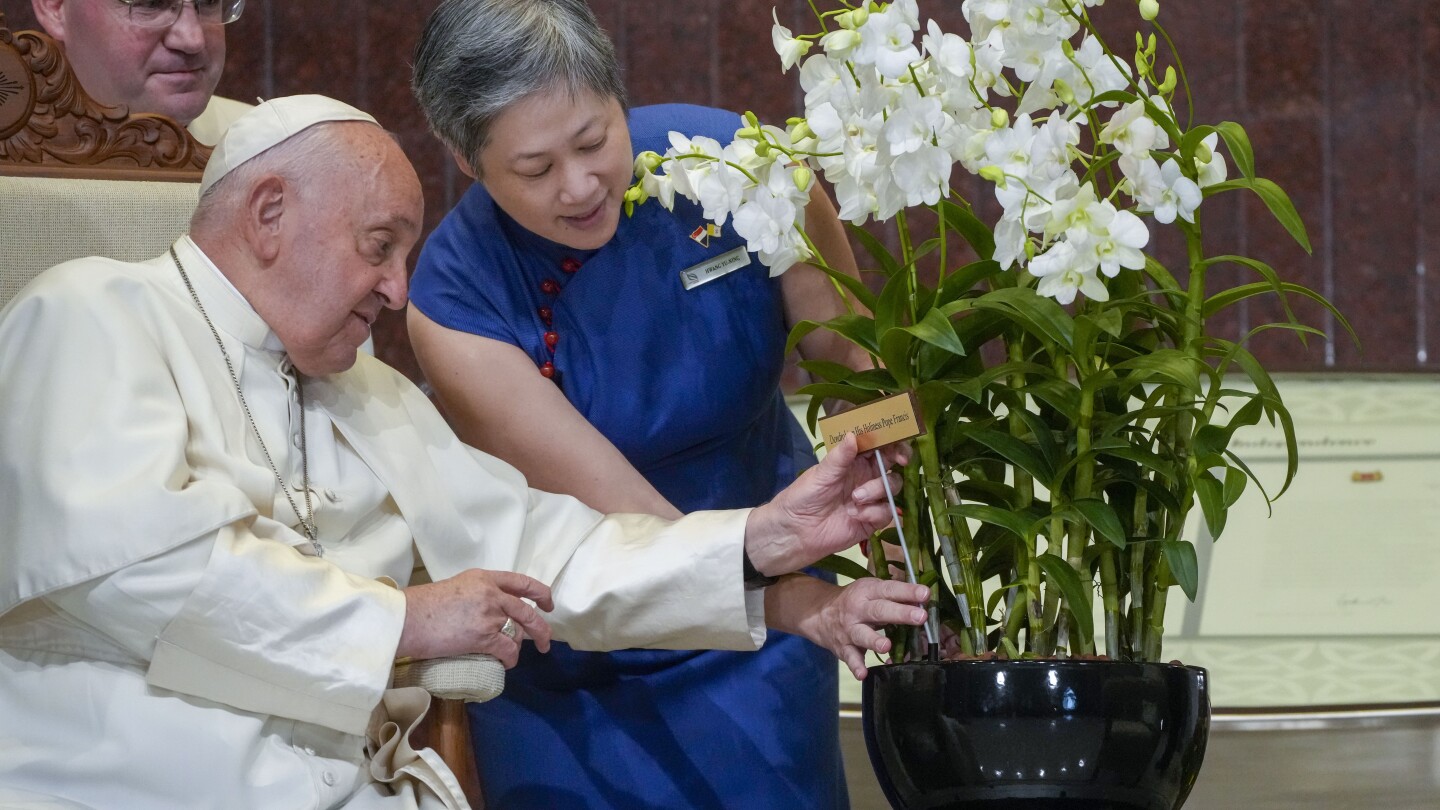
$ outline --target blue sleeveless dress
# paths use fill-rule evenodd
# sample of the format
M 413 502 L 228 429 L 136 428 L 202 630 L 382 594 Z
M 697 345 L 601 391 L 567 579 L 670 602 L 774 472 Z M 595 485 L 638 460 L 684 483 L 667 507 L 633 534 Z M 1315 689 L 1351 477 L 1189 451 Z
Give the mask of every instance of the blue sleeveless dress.
M 807 440 L 784 403 L 778 387 L 786 331 L 779 285 L 752 254 L 750 265 L 686 291 L 679 274 L 745 244 L 728 226 L 706 241 L 691 236 L 704 221 L 698 207 L 678 199 L 674 214 L 651 201 L 622 218 L 615 238 L 597 251 L 575 251 L 520 228 L 476 183 L 426 242 L 412 280 L 411 302 L 438 324 L 518 345 L 559 385 L 570 402 L 625 455 L 656 489 L 682 512 L 754 506 L 764 502 L 815 461 Z M 579 652 L 557 642 L 546 656 L 527 643 L 500 699 L 470 707 L 475 753 L 487 804 L 493 810 L 733 808 L 843 808 L 848 806 L 838 742 L 837 667 L 831 654 L 798 637 L 772 631 L 760 652 L 626 650 L 612 653 Z M 740 125 L 738 115 L 696 106 L 663 105 L 632 109 L 629 120 L 634 151 L 666 151 L 670 129 L 727 142 Z

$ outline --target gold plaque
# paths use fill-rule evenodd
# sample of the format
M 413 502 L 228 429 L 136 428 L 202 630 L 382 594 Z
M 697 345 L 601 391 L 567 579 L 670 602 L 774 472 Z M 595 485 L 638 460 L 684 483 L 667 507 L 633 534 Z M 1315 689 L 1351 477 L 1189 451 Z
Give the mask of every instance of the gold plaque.
M 907 392 L 883 398 L 835 415 L 818 420 L 817 427 L 827 449 L 841 442 L 845 435 L 852 433 L 857 436 L 859 452 L 864 452 L 923 434 L 924 428 L 913 394 Z

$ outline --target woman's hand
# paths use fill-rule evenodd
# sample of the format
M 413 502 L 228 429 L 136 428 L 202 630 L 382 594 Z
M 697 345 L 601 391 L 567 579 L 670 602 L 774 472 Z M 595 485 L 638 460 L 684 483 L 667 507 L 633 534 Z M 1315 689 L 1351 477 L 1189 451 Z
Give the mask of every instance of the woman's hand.
M 495 656 L 507 670 L 517 664 L 520 644 L 526 636 L 533 639 L 541 652 L 548 652 L 552 632 L 540 612 L 554 610 L 549 587 L 532 578 L 515 572 L 470 569 L 448 579 L 405 588 L 406 614 L 397 656 L 417 659 L 427 659 L 479 653 Z
M 746 524 L 745 551 L 758 572 L 770 576 L 793 572 L 826 556 L 854 545 L 891 522 L 891 513 L 878 468 L 872 455 L 857 456 L 855 436 L 846 436 L 844 440 L 830 449 L 819 464 L 807 470 L 791 485 L 776 495 L 774 499 L 752 511 Z M 900 489 L 899 476 L 889 475 L 891 491 Z
M 842 587 L 805 575 L 789 575 L 771 587 L 766 596 L 766 620 L 771 627 L 800 635 L 828 650 L 846 665 L 859 681 L 867 675 L 866 654 L 871 651 L 882 655 L 890 652 L 893 643 L 880 632 L 885 625 L 922 625 L 926 619 L 925 605 L 931 593 L 927 587 L 899 581 L 872 578 L 860 579 Z

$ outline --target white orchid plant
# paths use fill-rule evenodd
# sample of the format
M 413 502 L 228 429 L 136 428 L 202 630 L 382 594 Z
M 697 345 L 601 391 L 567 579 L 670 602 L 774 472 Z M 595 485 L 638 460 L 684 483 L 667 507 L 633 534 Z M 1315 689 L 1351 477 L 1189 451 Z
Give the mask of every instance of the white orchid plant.
M 797 324 L 789 344 L 816 329 L 829 329 L 867 350 L 876 366 L 862 371 L 810 361 L 811 420 L 826 397 L 860 403 L 902 391 L 915 392 L 927 429 L 907 470 L 902 527 L 919 580 L 936 589 L 936 613 L 965 655 L 1101 655 L 1128 660 L 1159 660 L 1167 593 L 1177 584 L 1193 599 L 1198 578 L 1195 549 L 1180 532 L 1197 504 L 1215 539 L 1249 480 L 1270 500 L 1288 487 L 1296 463 L 1293 429 L 1274 382 L 1244 344 L 1205 333 L 1206 318 L 1254 295 L 1279 296 L 1286 320 L 1254 327 L 1320 335 L 1293 317 L 1291 298 L 1311 299 L 1349 326 L 1328 301 L 1253 258 L 1206 252 L 1199 219 L 1204 201 L 1229 191 L 1252 191 L 1307 252 L 1309 239 L 1293 204 L 1277 185 L 1256 175 L 1249 137 L 1238 123 L 1189 124 L 1189 83 L 1153 0 L 1138 1 L 1134 54 L 1117 54 L 1092 23 L 1089 11 L 1105 0 L 963 0 L 968 37 L 922 22 L 917 0 L 849 3 L 823 11 L 811 2 L 820 30 L 798 36 L 775 20 L 771 39 L 786 72 L 798 65 L 806 113 L 776 128 L 747 113 L 730 144 L 672 133 L 668 152 L 640 154 L 626 205 L 689 198 L 715 223 L 731 225 L 775 275 L 802 261 L 827 271 L 852 312 L 827 322 Z M 818 176 L 823 176 L 880 278 L 871 286 L 830 268 L 805 232 L 805 207 Z M 1234 431 L 1264 418 L 1284 428 L 1290 459 L 1283 487 L 1269 494 L 1227 445 Z M 950 183 L 957 166 L 991 185 L 1000 216 L 989 226 Z M 1147 253 L 1152 225 L 1178 228 L 1187 249 L 1183 267 L 1172 270 Z M 1221 264 L 1240 267 L 1254 279 L 1225 290 L 1207 290 L 1207 271 Z M 892 251 L 861 225 L 893 221 L 900 249 Z M 884 543 L 871 543 L 871 572 L 889 576 Z M 1225 387 L 1225 374 L 1247 376 L 1254 391 Z M 902 657 L 922 652 L 918 634 L 898 648 Z M 851 576 L 871 575 L 864 568 L 831 563 Z

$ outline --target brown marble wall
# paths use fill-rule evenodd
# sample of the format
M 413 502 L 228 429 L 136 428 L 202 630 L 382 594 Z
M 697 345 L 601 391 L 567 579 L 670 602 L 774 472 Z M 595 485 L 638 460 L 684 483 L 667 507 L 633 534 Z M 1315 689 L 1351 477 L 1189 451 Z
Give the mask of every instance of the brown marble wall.
M 1426 267 L 1440 267 L 1440 238 L 1427 232 L 1440 218 L 1440 196 L 1426 191 L 1440 185 L 1440 82 L 1440 4 L 1420 0 L 1162 0 L 1162 21 L 1180 46 L 1194 87 L 1197 121 L 1237 120 L 1245 124 L 1255 144 L 1259 173 L 1279 182 L 1293 197 L 1311 233 L 1313 256 L 1297 247 L 1256 201 L 1233 194 L 1203 207 L 1209 251 L 1252 255 L 1273 264 L 1283 275 L 1327 293 L 1353 321 L 1364 350 L 1342 337 L 1303 345 L 1278 331 L 1257 337 L 1256 351 L 1275 369 L 1432 370 L 1440 360 L 1440 283 L 1427 283 Z M 427 131 L 407 88 L 409 53 L 434 0 L 406 3 L 333 0 L 251 0 L 244 17 L 228 28 L 230 57 L 220 91 L 241 100 L 307 91 L 327 93 L 371 111 L 398 134 L 426 183 L 428 221 L 432 226 L 463 192 L 465 183 Z M 796 75 L 781 76 L 769 46 L 770 8 L 795 29 L 807 28 L 807 0 L 592 0 L 592 7 L 618 44 L 633 104 L 675 100 L 754 110 L 767 120 L 780 121 L 801 107 Z M 401 318 L 396 314 L 379 325 L 379 352 L 386 360 L 415 374 Z M 1236 306 L 1215 327 L 1234 339 L 1279 314 L 1271 303 Z M 920 0 L 921 9 L 948 30 L 963 29 L 959 0 Z M 1129 0 L 1112 0 L 1098 14 L 1104 30 L 1116 30 L 1135 9 Z M 2 0 L 13 28 L 33 27 L 28 1 Z M 1297 309 L 1334 333 L 1334 323 L 1313 307 Z M 1158 250 L 1164 258 L 1177 257 L 1180 245 L 1162 236 Z M 1238 271 L 1219 270 L 1216 283 L 1234 283 Z M 973 181 L 961 179 L 958 187 L 980 191 Z

